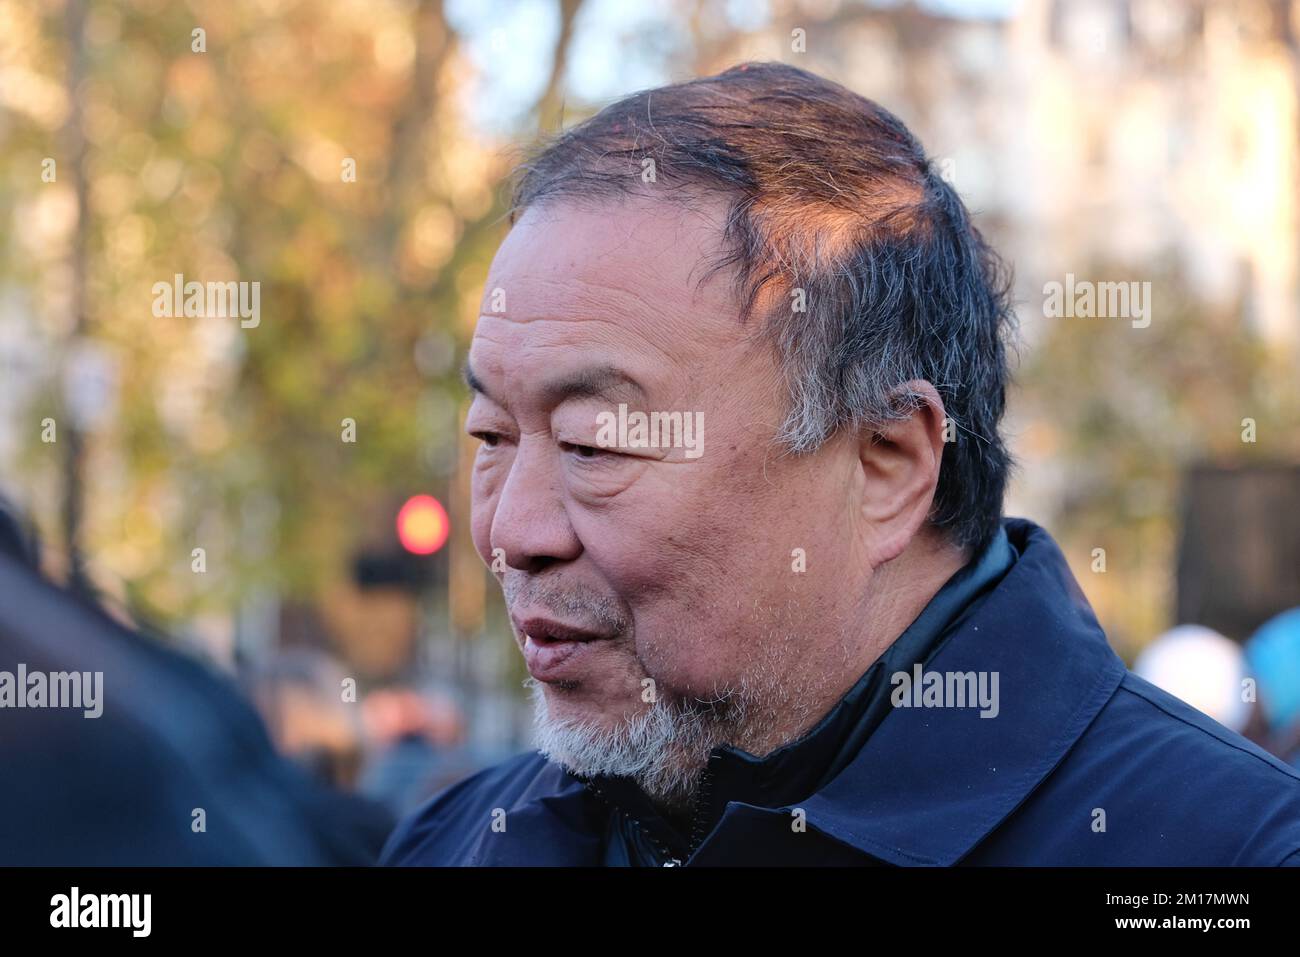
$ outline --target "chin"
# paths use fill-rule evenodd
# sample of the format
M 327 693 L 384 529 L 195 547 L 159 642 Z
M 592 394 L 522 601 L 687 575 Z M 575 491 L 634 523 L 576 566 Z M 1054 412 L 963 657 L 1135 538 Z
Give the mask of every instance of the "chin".
M 650 763 L 671 739 L 673 730 L 668 709 L 647 705 L 630 714 L 596 697 L 581 694 L 583 689 L 563 690 L 553 685 L 533 681 L 534 729 L 539 749 L 555 760 L 583 773 L 634 773 L 640 766 Z

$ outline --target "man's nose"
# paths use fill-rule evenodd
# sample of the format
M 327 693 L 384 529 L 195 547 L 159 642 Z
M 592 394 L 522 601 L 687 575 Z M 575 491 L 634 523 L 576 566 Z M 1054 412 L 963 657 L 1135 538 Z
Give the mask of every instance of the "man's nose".
M 582 546 L 569 521 L 554 452 L 540 442 L 521 442 L 499 496 L 490 531 L 490 547 L 503 549 L 506 564 L 518 570 L 536 572 L 554 562 L 571 561 L 581 553 Z

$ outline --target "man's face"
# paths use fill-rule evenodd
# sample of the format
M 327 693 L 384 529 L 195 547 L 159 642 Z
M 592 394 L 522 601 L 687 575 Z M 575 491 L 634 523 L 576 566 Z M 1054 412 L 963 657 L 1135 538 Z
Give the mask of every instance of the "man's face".
M 563 202 L 527 211 L 502 244 L 491 269 L 468 361 L 477 388 L 465 429 L 482 439 L 473 472 L 472 527 L 477 550 L 499 575 L 521 652 L 543 692 L 548 719 L 608 730 L 625 724 L 656 701 L 718 707 L 743 694 L 753 720 L 770 730 L 806 707 L 817 707 L 820 676 L 843 671 L 844 647 L 814 637 L 846 629 L 863 564 L 855 549 L 853 491 L 860 478 L 851 444 L 834 440 L 813 456 L 784 456 L 772 443 L 788 404 L 771 349 L 752 344 L 753 325 L 742 326 L 728 273 L 700 285 L 699 278 L 718 252 L 724 206 L 701 202 L 694 210 L 637 198 L 585 208 Z M 602 447 L 601 430 L 623 403 L 629 423 L 636 412 L 678 412 L 704 428 L 696 448 Z M 750 740 L 732 743 L 755 746 L 763 732 L 755 725 Z

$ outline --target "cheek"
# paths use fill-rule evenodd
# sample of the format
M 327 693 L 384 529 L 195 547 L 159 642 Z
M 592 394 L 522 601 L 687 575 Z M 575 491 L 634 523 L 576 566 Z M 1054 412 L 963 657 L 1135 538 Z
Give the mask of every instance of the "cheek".
M 685 586 L 698 587 L 701 578 L 712 578 L 717 570 L 704 561 L 710 550 L 709 534 L 700 527 L 688 488 L 673 476 L 663 476 L 651 481 L 644 479 L 627 493 L 594 508 L 579 500 L 572 521 L 588 555 L 606 580 L 634 606 L 655 606 L 682 593 Z
M 746 652 L 745 637 L 751 630 L 753 563 L 762 557 L 748 548 L 729 508 L 711 509 L 700 499 L 706 489 L 674 473 L 652 483 L 643 480 L 634 491 L 639 494 L 619 497 L 617 506 L 575 516 L 575 523 L 590 559 L 629 607 L 635 624 L 637 653 L 650 675 L 678 694 L 709 695 L 714 687 L 726 687 L 743 669 Z
M 647 477 L 603 514 L 588 513 L 582 536 L 593 558 L 630 606 L 636 623 L 638 652 L 651 675 L 678 691 L 706 694 L 748 672 L 760 644 L 797 633 L 819 609 L 833 615 L 846 587 L 841 575 L 846 560 L 829 528 L 842 519 L 841 510 L 820 498 L 829 480 L 819 482 L 817 474 L 796 475 L 739 455 L 717 468 Z M 803 549 L 802 571 L 796 571 L 795 549 Z
M 662 616 L 654 616 L 637 640 L 637 653 L 646 672 L 669 692 L 679 697 L 711 698 L 737 686 L 750 669 L 753 649 L 749 637 L 751 630 L 733 607 L 729 611 L 714 605 L 704 615 L 684 617 L 670 610 Z

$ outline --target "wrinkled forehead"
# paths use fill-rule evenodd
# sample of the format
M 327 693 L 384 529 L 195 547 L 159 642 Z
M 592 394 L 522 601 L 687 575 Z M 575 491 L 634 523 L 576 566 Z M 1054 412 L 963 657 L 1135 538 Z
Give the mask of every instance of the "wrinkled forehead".
M 488 273 L 469 361 L 480 381 L 578 363 L 628 367 L 639 379 L 708 365 L 710 355 L 728 352 L 744 335 L 730 269 L 712 270 L 722 257 L 722 226 L 725 206 L 704 201 L 696 208 L 638 197 L 625 197 L 597 203 L 557 201 L 528 209 L 506 237 Z

